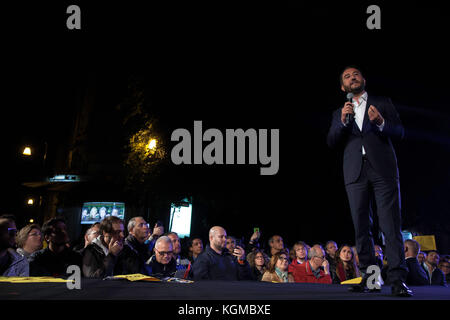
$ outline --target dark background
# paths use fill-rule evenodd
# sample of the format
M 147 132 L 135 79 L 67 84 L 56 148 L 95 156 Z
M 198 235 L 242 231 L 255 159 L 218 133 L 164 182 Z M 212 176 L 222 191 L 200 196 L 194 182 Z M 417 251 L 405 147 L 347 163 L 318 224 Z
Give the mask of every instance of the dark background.
M 422 234 L 436 234 L 440 251 L 449 251 L 449 206 L 450 114 L 447 107 L 448 48 L 445 40 L 448 33 L 445 11 L 437 5 L 410 4 L 399 6 L 381 4 L 381 30 L 368 30 L 366 24 L 368 4 L 308 5 L 292 2 L 284 7 L 198 3 L 171 4 L 164 7 L 133 5 L 128 1 L 95 5 L 86 1 L 10 5 L 5 9 L 3 54 L 4 58 L 2 116 L 3 173 L 2 211 L 25 216 L 24 197 L 35 192 L 20 185 L 40 164 L 25 163 L 17 157 L 24 143 L 49 144 L 47 168 L 64 161 L 77 112 L 83 104 L 90 103 L 88 152 L 93 160 L 107 154 L 107 160 L 95 162 L 102 174 L 66 194 L 58 206 L 58 213 L 72 212 L 76 237 L 80 231 L 76 223 L 82 201 L 125 201 L 128 206 L 133 206 L 133 193 L 122 192 L 121 170 L 108 172 L 106 163 L 121 167 L 125 134 L 121 125 L 121 114 L 115 107 L 127 97 L 130 79 L 139 79 L 145 94 L 147 111 L 157 118 L 167 139 L 175 128 L 187 128 L 193 135 L 193 120 L 202 120 L 204 128 L 280 129 L 280 169 L 276 176 L 259 176 L 260 165 L 177 166 L 166 162 L 157 177 L 146 185 L 151 194 L 142 208 L 128 211 L 128 216 L 141 214 L 152 223 L 159 219 L 167 223 L 170 202 L 191 195 L 194 205 L 192 233 L 207 241 L 207 232 L 212 225 L 222 225 L 230 235 L 250 237 L 254 227 L 260 227 L 264 242 L 273 234 L 280 234 L 289 246 L 299 239 L 311 244 L 332 239 L 340 243 L 354 243 L 353 229 L 343 183 L 341 153 L 328 149 L 326 138 L 333 110 L 342 107 L 346 97 L 340 90 L 338 77 L 344 66 L 354 64 L 360 66 L 366 79 L 369 94 L 390 96 L 407 131 L 404 141 L 396 145 L 401 185 L 403 228 Z M 79 4 L 82 14 L 82 30 L 66 29 L 66 7 L 71 4 Z M 115 176 L 110 181 L 102 176 Z

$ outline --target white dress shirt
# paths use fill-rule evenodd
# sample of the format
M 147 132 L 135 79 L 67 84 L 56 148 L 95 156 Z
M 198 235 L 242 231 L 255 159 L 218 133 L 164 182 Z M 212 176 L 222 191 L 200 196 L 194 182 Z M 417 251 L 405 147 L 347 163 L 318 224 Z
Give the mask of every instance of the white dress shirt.
M 352 101 L 354 108 L 355 115 L 354 117 L 357 125 L 361 132 L 362 130 L 364 116 L 366 108 L 368 94 L 365 92 L 364 94 L 357 99 L 353 98 Z M 362 148 L 362 154 L 365 155 L 365 150 L 363 145 Z
M 368 96 L 368 92 L 364 92 L 364 94 L 359 97 L 359 99 L 352 98 L 352 102 L 354 106 L 354 114 L 355 112 L 354 118 L 357 125 L 360 131 L 362 131 L 363 122 L 364 120 L 364 116 L 366 112 L 366 108 Z M 377 126 L 381 132 L 382 131 L 385 123 L 383 119 L 383 123 L 379 126 L 377 124 Z M 365 155 L 366 153 L 363 145 L 362 147 L 362 154 Z

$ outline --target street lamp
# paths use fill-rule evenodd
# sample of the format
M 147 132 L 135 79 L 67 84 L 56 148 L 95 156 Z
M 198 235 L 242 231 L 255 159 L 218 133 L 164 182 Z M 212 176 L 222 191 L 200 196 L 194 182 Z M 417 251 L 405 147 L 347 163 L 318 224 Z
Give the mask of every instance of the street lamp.
M 147 145 L 146 148 L 149 150 L 154 151 L 156 148 L 157 140 L 155 139 L 151 139 Z
M 31 156 L 32 152 L 31 153 L 31 148 L 27 146 L 23 149 L 23 150 L 22 154 L 26 156 Z

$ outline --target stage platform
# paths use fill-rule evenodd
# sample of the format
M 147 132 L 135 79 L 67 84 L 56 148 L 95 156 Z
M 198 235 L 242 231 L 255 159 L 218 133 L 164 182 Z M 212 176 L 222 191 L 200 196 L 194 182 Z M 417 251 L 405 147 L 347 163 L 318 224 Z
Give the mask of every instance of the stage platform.
M 109 280 L 81 279 L 81 289 L 68 289 L 66 283 L 0 283 L 0 300 L 104 300 L 169 300 L 190 301 L 199 300 L 203 301 L 210 300 L 242 301 L 249 300 L 255 301 L 307 300 L 438 300 L 450 300 L 450 288 L 446 287 L 434 286 L 410 287 L 414 292 L 414 296 L 409 298 L 394 297 L 390 294 L 391 288 L 384 285 L 380 293 L 352 293 L 347 290 L 348 285 L 334 285 L 291 283 L 286 284 L 242 281 L 238 282 L 206 281 L 200 281 L 192 283 L 154 282 L 130 282 L 126 280 Z

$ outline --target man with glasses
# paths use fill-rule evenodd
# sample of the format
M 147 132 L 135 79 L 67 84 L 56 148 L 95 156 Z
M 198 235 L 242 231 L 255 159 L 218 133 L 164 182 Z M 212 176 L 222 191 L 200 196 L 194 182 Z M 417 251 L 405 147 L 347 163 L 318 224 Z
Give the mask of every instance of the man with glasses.
M 252 280 L 251 270 L 249 264 L 245 258 L 245 252 L 243 248 L 237 245 L 233 252 L 229 252 L 226 246 L 227 233 L 226 233 L 225 229 L 219 226 L 215 226 L 210 229 L 209 234 L 209 245 L 207 245 L 205 251 L 198 256 L 193 265 L 193 270 L 194 280 L 227 280 L 231 281 L 242 280 Z
M 172 240 L 167 236 L 162 236 L 158 238 L 155 244 L 155 249 L 154 247 L 155 254 L 147 261 L 147 265 L 149 270 L 149 275 L 156 277 L 161 279 L 169 277 L 174 277 L 177 270 L 176 260 L 173 255 L 173 247 Z
M 41 276 L 64 277 L 68 276 L 67 271 L 68 266 L 73 265 L 81 266 L 81 255 L 69 248 L 69 238 L 65 221 L 62 217 L 57 217 L 49 220 L 43 224 L 42 231 L 44 238 L 48 245 L 45 249 L 35 252 L 30 259 L 30 276 Z
M 17 232 L 14 220 L 0 218 L 0 276 L 16 276 L 22 277 L 29 276 L 29 265 L 27 259 L 23 257 L 14 251 L 16 231 Z
M 84 276 L 91 278 L 102 278 L 110 276 L 123 274 L 122 265 L 118 261 L 119 255 L 123 249 L 124 233 L 124 224 L 122 220 L 115 216 L 108 216 L 100 224 L 100 234 L 97 238 L 93 240 L 91 244 L 86 247 L 83 253 L 82 271 Z
M 308 252 L 308 259 L 306 263 L 304 263 L 294 270 L 297 272 L 293 273 L 295 282 L 308 283 L 316 283 L 331 284 L 332 280 L 329 269 L 329 264 L 325 257 L 325 252 L 320 245 L 314 245 Z

